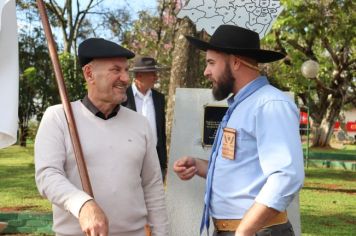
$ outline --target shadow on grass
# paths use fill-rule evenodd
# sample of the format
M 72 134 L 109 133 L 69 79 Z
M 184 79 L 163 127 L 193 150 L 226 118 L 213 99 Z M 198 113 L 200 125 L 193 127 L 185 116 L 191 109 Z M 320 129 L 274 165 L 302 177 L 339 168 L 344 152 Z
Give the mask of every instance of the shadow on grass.
M 326 179 L 331 179 L 345 181 L 356 181 L 356 176 L 354 171 L 336 170 L 328 169 L 328 171 L 326 171 L 323 169 L 312 169 L 312 171 L 308 171 L 308 169 L 306 169 L 306 178 Z
M 356 189 L 345 189 L 339 188 L 319 187 L 304 186 L 303 189 L 310 190 L 320 191 L 328 193 L 326 192 L 335 192 L 351 194 L 356 194 Z
M 12 167 L 2 168 L 0 166 L 0 171 L 1 179 L 0 181 L 1 185 L 0 189 L 4 190 L 4 189 L 12 187 L 28 187 L 28 186 L 30 182 L 34 182 L 34 169 L 27 164 L 28 165 L 10 166 Z
M 302 224 L 302 235 L 306 234 L 310 235 L 331 236 L 337 235 L 338 236 L 342 235 L 349 236 L 355 235 L 356 229 L 356 215 L 348 214 L 334 214 L 325 216 L 306 214 L 302 214 L 301 220 Z

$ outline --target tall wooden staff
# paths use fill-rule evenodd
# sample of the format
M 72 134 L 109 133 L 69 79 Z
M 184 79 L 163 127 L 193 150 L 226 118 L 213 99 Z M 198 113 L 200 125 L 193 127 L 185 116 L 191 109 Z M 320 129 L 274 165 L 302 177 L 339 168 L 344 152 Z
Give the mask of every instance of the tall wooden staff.
M 71 139 L 75 156 L 78 169 L 81 181 L 83 190 L 91 196 L 94 197 L 84 158 L 74 118 L 70 103 L 68 99 L 67 91 L 65 85 L 61 68 L 59 61 L 57 52 L 51 29 L 49 23 L 47 14 L 45 8 L 45 3 L 41 0 L 37 0 L 37 4 L 44 29 L 47 41 L 51 59 L 54 68 L 55 76 L 59 90 L 60 95 L 68 125 Z

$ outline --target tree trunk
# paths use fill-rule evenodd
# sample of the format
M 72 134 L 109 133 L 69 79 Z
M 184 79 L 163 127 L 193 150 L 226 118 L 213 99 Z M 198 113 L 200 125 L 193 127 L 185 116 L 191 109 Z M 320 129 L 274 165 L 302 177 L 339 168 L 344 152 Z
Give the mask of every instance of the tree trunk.
M 26 143 L 28 134 L 28 124 L 20 123 L 20 131 L 19 142 L 20 146 L 25 147 L 26 147 Z
M 329 131 L 333 130 L 329 128 L 329 124 L 327 124 L 326 119 L 323 119 L 322 123 L 315 126 L 313 132 L 313 141 L 312 146 L 315 147 L 329 147 L 330 145 L 330 140 L 331 138 L 332 132 Z
M 189 80 L 189 86 L 196 83 L 192 82 L 194 78 L 199 78 L 196 76 L 198 69 L 198 64 L 199 60 L 197 60 L 199 53 L 197 49 L 193 48 L 186 39 L 183 35 L 191 35 L 195 36 L 196 34 L 195 26 L 191 22 L 190 20 L 185 18 L 186 19 L 178 19 L 177 30 L 174 42 L 175 42 L 172 58 L 171 75 L 169 85 L 167 108 L 166 115 L 167 141 L 168 147 L 170 144 L 171 136 L 171 132 L 175 102 L 175 94 L 176 88 L 182 87 L 186 87 Z
M 317 123 L 315 124 L 313 133 L 314 135 L 312 145 L 314 147 L 330 147 L 330 141 L 333 134 L 333 128 L 335 123 L 339 116 L 341 109 L 343 106 L 343 99 L 341 98 L 332 98 L 332 102 L 327 110 L 327 114 L 323 117 L 326 117 L 320 122 L 322 123 Z

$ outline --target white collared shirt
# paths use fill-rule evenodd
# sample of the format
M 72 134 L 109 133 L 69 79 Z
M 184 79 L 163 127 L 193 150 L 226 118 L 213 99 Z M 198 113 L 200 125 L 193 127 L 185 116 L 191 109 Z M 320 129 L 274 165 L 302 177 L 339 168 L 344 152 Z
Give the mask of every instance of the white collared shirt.
M 132 87 L 133 93 L 135 101 L 136 109 L 137 112 L 147 118 L 152 129 L 153 134 L 154 138 L 153 143 L 157 145 L 157 137 L 156 122 L 155 111 L 152 94 L 152 90 L 150 89 L 149 89 L 144 96 L 138 89 L 134 83 L 133 82 Z

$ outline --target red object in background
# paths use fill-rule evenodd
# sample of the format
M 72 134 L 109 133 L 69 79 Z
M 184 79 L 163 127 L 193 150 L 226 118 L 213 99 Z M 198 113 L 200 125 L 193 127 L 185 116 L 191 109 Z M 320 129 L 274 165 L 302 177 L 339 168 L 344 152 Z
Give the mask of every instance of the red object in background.
M 300 111 L 300 125 L 307 125 L 308 121 L 308 116 L 306 111 Z M 349 132 L 356 132 L 356 121 L 354 122 L 349 121 L 349 122 L 346 123 L 346 131 Z M 340 129 L 340 122 L 338 121 L 336 121 L 334 125 L 334 129 L 336 130 Z
M 307 125 L 308 121 L 308 119 L 307 112 L 300 111 L 300 124 Z
M 347 122 L 346 125 L 346 130 L 350 132 L 356 132 L 356 122 Z
M 347 122 L 346 125 L 346 131 L 349 132 L 356 132 L 356 122 Z M 340 127 L 340 123 L 338 120 L 336 123 L 335 121 L 334 128 L 335 129 L 339 129 Z

